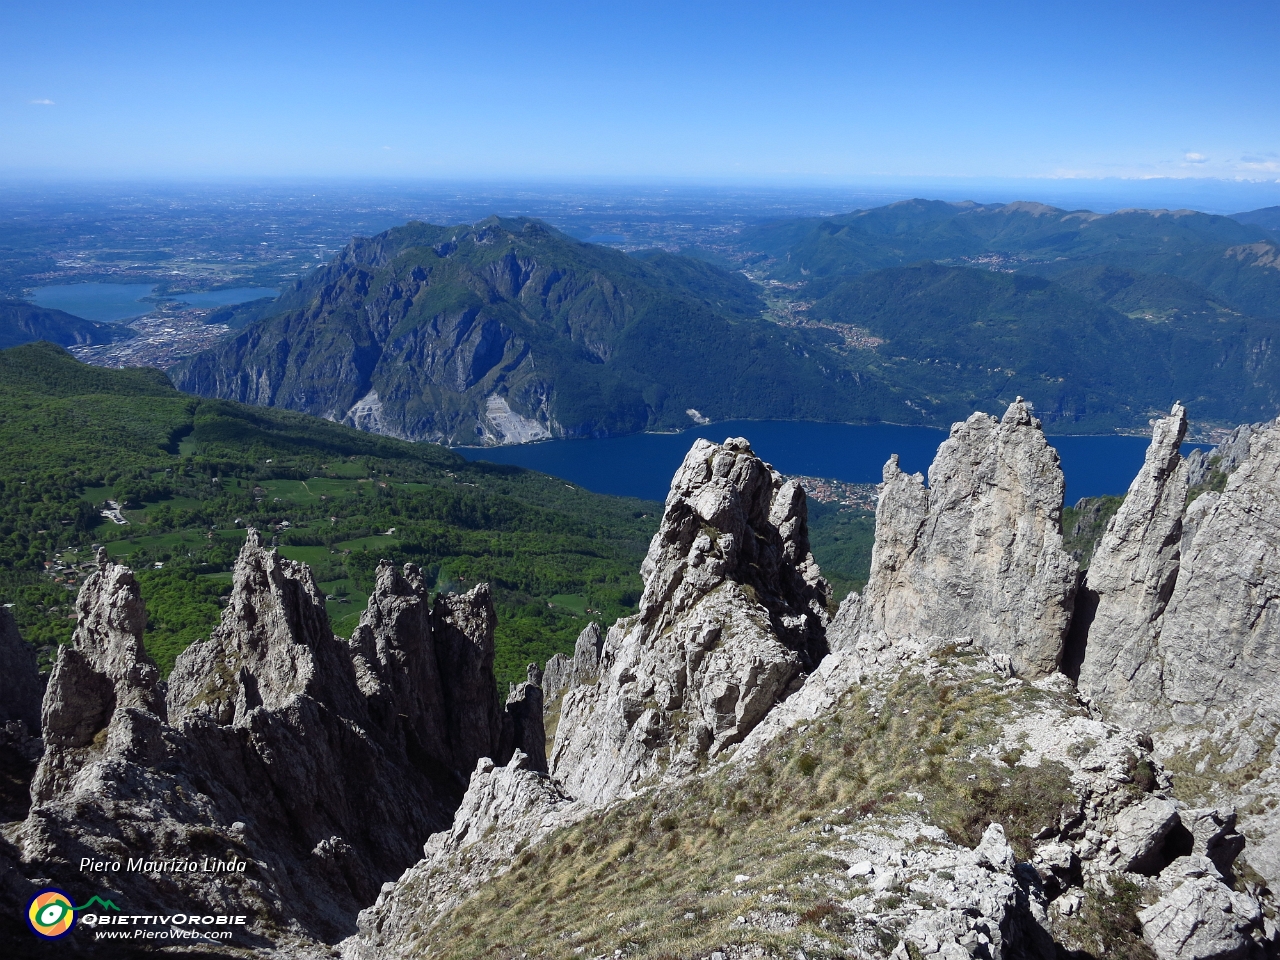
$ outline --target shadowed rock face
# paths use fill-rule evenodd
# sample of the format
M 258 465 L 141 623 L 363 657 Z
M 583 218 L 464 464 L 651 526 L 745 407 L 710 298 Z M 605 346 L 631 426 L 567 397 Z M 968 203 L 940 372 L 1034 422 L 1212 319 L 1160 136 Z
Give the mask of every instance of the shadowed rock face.
M 684 773 L 742 739 L 826 652 L 824 637 L 829 590 L 808 550 L 806 497 L 797 483 L 786 482 L 753 454 L 746 440 L 732 439 L 721 445 L 697 440 L 673 480 L 660 528 L 642 566 L 645 588 L 637 615 L 614 624 L 603 643 L 597 682 L 571 688 L 565 695 L 551 760 L 553 774 L 574 794 L 593 804 L 629 794 L 649 778 Z
M 884 632 L 889 638 L 970 636 L 989 653 L 1010 657 L 1015 672 L 1032 677 L 1044 677 L 1057 669 L 1072 610 L 1076 583 L 1076 564 L 1062 548 L 1061 523 L 1064 483 L 1058 456 L 1020 398 L 999 420 L 981 413 L 953 426 L 950 437 L 940 446 L 925 489 L 923 477 L 903 475 L 894 456 L 885 467 L 870 576 L 861 602 L 856 626 L 848 626 L 832 644 L 852 646 L 859 632 Z
M 1188 429 L 1184 407 L 1175 405 L 1169 417 L 1157 421 L 1142 469 L 1132 483 L 1124 501 L 1102 536 L 1084 580 L 1072 642 L 1085 644 L 1078 677 L 1079 691 L 1119 718 L 1148 728 L 1163 712 L 1163 659 L 1158 648 L 1160 622 L 1178 574 L 1184 510 L 1188 487 L 1187 468 L 1178 451 Z
M 243 873 L 111 874 L 111 890 L 134 910 L 174 908 L 177 901 L 256 918 L 249 936 L 259 945 L 291 936 L 332 940 L 352 931 L 357 910 L 373 901 L 381 885 L 416 860 L 427 836 L 446 828 L 479 756 L 500 756 L 505 717 L 497 707 L 492 665 L 494 615 L 487 588 L 439 600 L 431 612 L 418 570 L 380 567 L 371 601 L 350 644 L 333 636 L 309 569 L 266 550 L 252 530 L 236 563 L 231 600 L 211 638 L 192 645 L 176 662 L 166 701 L 160 696 L 159 674 L 140 644 L 145 615 L 131 571 L 105 561 L 83 589 L 75 645 L 61 652 L 44 701 L 47 749 L 33 788 L 34 806 L 21 831 L 23 872 L 65 882 L 70 892 L 90 894 L 77 859 L 212 857 L 245 861 Z
M 34 650 L 22 640 L 16 622 L 8 608 L 0 606 L 0 726 L 14 722 L 22 723 L 26 734 L 39 734 L 41 727 L 41 710 L 45 683 L 40 678 Z
M 0 823 L 24 819 L 30 807 L 29 788 L 43 749 L 40 738 L 42 702 L 45 684 L 39 673 L 35 651 L 22 640 L 16 623 L 8 608 L 0 606 Z M 0 861 L 0 874 L 6 870 L 6 865 Z M 0 938 L 4 935 L 0 924 Z

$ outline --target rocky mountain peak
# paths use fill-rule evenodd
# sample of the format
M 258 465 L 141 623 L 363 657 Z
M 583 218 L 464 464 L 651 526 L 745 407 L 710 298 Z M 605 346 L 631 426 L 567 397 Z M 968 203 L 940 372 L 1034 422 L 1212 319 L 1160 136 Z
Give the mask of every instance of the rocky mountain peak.
M 178 657 L 169 680 L 168 706 L 175 720 L 191 713 L 233 724 L 255 707 L 278 708 L 304 692 L 325 700 L 349 715 L 358 710 L 353 700 L 352 663 L 330 628 L 323 600 L 308 565 L 288 560 L 264 545 L 257 530 L 251 527 L 234 566 L 232 591 L 220 623 L 206 640 L 194 643 Z
M 814 663 L 825 653 L 825 610 L 830 592 L 810 554 L 807 527 L 807 500 L 797 481 L 785 481 L 754 454 L 745 438 L 729 438 L 722 446 L 698 439 L 673 478 L 659 532 L 654 537 L 640 571 L 646 585 L 638 608 L 641 621 L 661 630 L 721 584 L 732 581 L 750 592 L 768 611 L 779 637 Z
M 753 453 L 747 441 L 734 437 L 721 444 L 696 440 L 673 479 L 661 523 L 641 568 L 645 584 L 639 613 L 612 626 L 599 653 L 598 681 L 573 687 L 564 695 L 550 767 L 571 793 L 594 803 L 632 792 L 650 778 L 683 773 L 741 740 L 825 653 L 826 603 L 830 592 L 809 552 L 806 497 L 798 484 L 785 481 Z
M 1130 722 L 1146 726 L 1161 712 L 1163 666 L 1156 650 L 1160 618 L 1172 592 L 1180 564 L 1183 517 L 1188 487 L 1188 469 L 1179 452 L 1188 427 L 1185 408 L 1175 403 L 1169 416 L 1156 421 L 1144 464 L 1098 544 L 1083 583 L 1072 630 L 1071 651 L 1064 668 L 1077 676 L 1080 692 Z
M 928 488 L 921 475 L 908 476 L 900 470 L 896 455 L 885 466 L 869 581 L 859 604 L 848 604 L 846 613 L 856 613 L 852 623 L 843 616 L 831 642 L 851 649 L 861 633 L 884 633 L 888 638 L 969 636 L 989 653 L 1008 657 L 1015 671 L 1030 677 L 1046 676 L 1057 669 L 1071 615 L 1076 587 L 1076 564 L 1062 548 L 1061 519 L 1064 485 L 1059 459 L 1027 404 L 1019 397 L 999 420 L 981 412 L 953 426 L 930 467 Z

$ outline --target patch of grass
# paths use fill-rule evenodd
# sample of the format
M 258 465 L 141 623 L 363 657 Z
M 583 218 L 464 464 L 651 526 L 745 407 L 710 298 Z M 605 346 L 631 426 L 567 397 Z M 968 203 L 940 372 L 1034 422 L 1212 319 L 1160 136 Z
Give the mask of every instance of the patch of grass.
M 968 757 L 998 741 L 1006 718 L 1019 702 L 1045 694 L 910 672 L 882 689 L 855 687 L 823 722 L 787 732 L 762 757 L 683 782 L 678 789 L 650 792 L 549 836 L 522 853 L 523 867 L 488 881 L 469 899 L 424 932 L 414 949 L 442 960 L 532 956 L 566 960 L 624 950 L 629 958 L 698 957 L 728 946 L 754 944 L 775 955 L 792 956 L 803 946 L 812 957 L 812 935 L 834 936 L 854 919 L 841 911 L 825 876 L 846 884 L 843 861 L 828 854 L 840 835 L 828 825 L 866 823 L 868 817 L 922 816 L 945 829 L 956 842 L 974 846 L 990 821 L 1001 821 L 1014 848 L 1026 857 L 1034 833 L 1058 820 L 1063 808 L 1076 802 L 1065 766 L 1045 761 L 1035 768 Z M 888 953 L 898 945 L 902 931 L 887 919 L 874 929 Z M 790 917 L 790 924 L 737 924 L 753 914 Z M 887 909 L 908 895 L 897 890 L 877 901 Z
M 1136 913 L 1149 903 L 1141 888 L 1134 882 L 1118 877 L 1111 877 L 1108 888 L 1101 885 L 1086 887 L 1084 903 L 1078 913 L 1061 921 L 1056 932 L 1062 944 L 1074 951 L 1082 951 L 1085 956 L 1113 960 L 1155 960 L 1156 955 L 1142 938 L 1142 929 Z

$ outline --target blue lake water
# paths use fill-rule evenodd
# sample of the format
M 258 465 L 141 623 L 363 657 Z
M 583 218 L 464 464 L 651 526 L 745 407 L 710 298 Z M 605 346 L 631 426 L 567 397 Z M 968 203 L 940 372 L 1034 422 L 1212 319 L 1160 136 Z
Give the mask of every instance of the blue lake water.
M 31 299 L 40 306 L 64 311 L 82 318 L 99 322 L 115 322 L 135 318 L 150 313 L 155 307 L 154 303 L 142 301 L 153 293 L 155 286 L 150 284 L 78 283 L 40 287 L 34 290 Z M 241 287 L 175 295 L 173 299 L 190 306 L 205 309 L 225 306 L 278 295 L 278 290 L 269 288 Z
M 142 316 L 154 310 L 153 304 L 140 302 L 155 290 L 153 284 L 75 283 L 42 287 L 33 291 L 31 299 L 41 307 L 61 310 L 84 319 L 100 322 L 113 322 Z
M 773 421 L 732 421 L 693 428 L 679 434 L 646 434 L 598 439 L 555 440 L 510 447 L 457 449 L 468 459 L 518 465 L 563 478 L 598 493 L 664 500 L 674 473 L 696 437 L 719 441 L 731 436 L 746 436 L 756 453 L 784 474 L 826 477 L 854 483 L 879 483 L 883 465 L 892 453 L 898 453 L 904 471 L 925 473 L 947 431 L 916 427 Z M 1061 458 L 1066 481 L 1066 503 L 1072 504 L 1082 497 L 1124 493 L 1141 466 L 1149 440 L 1139 437 L 1103 436 L 1049 437 Z
M 278 289 L 266 288 L 243 287 L 174 295 L 174 299 L 193 307 L 205 309 L 231 305 L 268 297 L 275 298 L 279 293 Z

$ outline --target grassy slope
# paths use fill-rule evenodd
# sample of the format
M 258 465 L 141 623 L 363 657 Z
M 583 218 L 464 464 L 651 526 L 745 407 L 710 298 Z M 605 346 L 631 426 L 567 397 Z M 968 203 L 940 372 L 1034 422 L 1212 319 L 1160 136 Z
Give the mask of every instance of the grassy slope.
M 352 629 L 379 558 L 420 563 L 441 590 L 491 581 L 499 608 L 499 682 L 523 678 L 525 664 L 568 649 L 589 616 L 607 622 L 634 609 L 641 583 L 636 571 L 656 522 L 657 504 L 599 496 L 520 468 L 470 463 L 440 447 L 385 439 L 298 414 L 198 399 L 177 393 L 157 370 L 111 371 L 79 364 L 55 346 L 36 344 L 0 352 L 0 495 L 0 598 L 13 604 L 25 637 L 51 655 L 51 645 L 69 639 L 74 585 L 55 581 L 41 571 L 50 558 L 91 561 L 89 546 L 98 541 L 139 569 L 150 620 L 146 643 L 163 665 L 214 623 L 244 526 L 254 524 L 278 537 L 283 554 L 310 561 L 324 590 L 351 603 L 330 602 L 330 615 L 340 633 Z M 125 502 L 129 526 L 115 526 L 97 515 L 107 497 Z
M 1076 803 L 1066 767 L 1054 761 L 1022 766 L 1017 751 L 991 757 L 992 746 L 1013 716 L 1048 708 L 1069 715 L 1082 710 L 1072 699 L 1019 684 L 1011 688 L 972 665 L 972 656 L 960 651 L 940 655 L 940 669 L 880 680 L 872 676 L 816 722 L 795 727 L 753 761 L 652 791 L 551 835 L 519 855 L 510 871 L 492 879 L 416 941 L 424 955 L 461 960 L 484 958 L 608 956 L 617 948 L 640 960 L 704 956 L 727 945 L 762 945 L 775 956 L 844 956 L 851 941 L 889 953 L 897 944 L 909 901 L 925 895 L 903 885 L 877 893 L 845 875 L 845 861 L 834 857 L 846 834 L 888 832 L 918 822 L 940 826 L 953 842 L 973 847 L 990 821 L 1001 821 L 1018 855 L 1027 856 L 1034 835 Z M 1094 889 L 1071 933 L 1078 942 L 1102 941 L 1111 956 L 1144 957 L 1127 889 L 1109 899 Z M 875 913 L 877 921 L 854 920 Z

